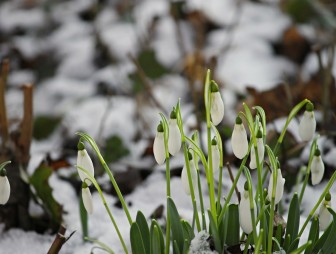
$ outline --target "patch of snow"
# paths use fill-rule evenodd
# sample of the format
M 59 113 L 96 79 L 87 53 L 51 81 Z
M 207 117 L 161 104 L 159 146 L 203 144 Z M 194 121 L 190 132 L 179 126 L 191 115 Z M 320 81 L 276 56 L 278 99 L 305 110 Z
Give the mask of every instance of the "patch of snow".
M 8 86 L 13 87 L 20 87 L 24 84 L 31 83 L 35 83 L 36 79 L 34 72 L 29 70 L 14 70 L 9 73 L 7 81 L 8 82 Z
M 98 30 L 105 29 L 112 25 L 113 23 L 117 22 L 118 18 L 118 14 L 117 13 L 114 9 L 110 8 L 106 8 L 104 9 L 98 13 L 95 21 L 95 25 Z
M 209 239 L 209 234 L 205 231 L 204 230 L 199 232 L 195 235 L 195 237 L 191 242 L 189 253 L 192 254 L 208 254 L 219 253 L 216 251 L 211 251 L 210 246 L 208 239 Z

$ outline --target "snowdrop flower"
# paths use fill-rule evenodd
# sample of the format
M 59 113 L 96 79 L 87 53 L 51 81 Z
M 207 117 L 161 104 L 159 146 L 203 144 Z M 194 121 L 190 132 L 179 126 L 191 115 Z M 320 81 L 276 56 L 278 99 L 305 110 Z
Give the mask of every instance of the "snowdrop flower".
M 264 154 L 265 148 L 263 141 L 262 134 L 261 130 L 259 130 L 256 137 L 257 139 L 257 147 L 259 162 L 260 163 L 262 162 L 264 158 Z M 256 156 L 254 146 L 252 146 L 250 156 L 250 162 L 249 167 L 250 165 L 250 169 L 256 169 L 257 167 Z
M 277 170 L 277 180 L 275 192 L 275 205 L 279 203 L 283 195 L 285 180 L 282 176 L 281 170 L 279 167 Z M 271 174 L 268 188 L 268 194 L 267 198 L 271 201 L 272 197 L 273 183 L 273 179 L 274 169 Z
M 320 150 L 317 148 L 315 151 L 314 157 L 313 157 L 311 165 L 311 175 L 312 185 L 315 185 L 320 183 L 323 177 L 325 169 L 324 164 L 322 160 Z
M 85 146 L 83 142 L 79 142 L 77 148 L 78 146 L 77 165 L 78 173 L 83 183 L 88 177 L 87 174 L 82 170 L 78 167 L 80 167 L 88 171 L 88 173 L 92 176 L 94 176 L 94 169 L 92 161 L 90 157 L 85 148 Z M 88 181 L 88 185 L 91 185 L 91 181 L 89 179 Z
M 212 164 L 213 172 L 214 172 L 218 171 L 220 164 L 220 152 L 218 147 L 217 142 L 215 138 L 213 138 L 212 141 L 211 149 L 212 155 Z
M 185 164 L 182 170 L 181 177 L 182 185 L 184 190 L 187 195 L 190 195 L 190 190 L 188 178 L 187 167 Z M 195 187 L 197 182 L 197 174 L 196 170 L 191 153 L 189 151 L 188 155 L 190 168 L 190 172 L 193 185 L 193 187 Z
M 177 122 L 176 112 L 173 110 L 171 113 L 169 121 L 169 131 L 168 146 L 168 150 L 170 154 L 174 156 L 180 149 L 181 147 L 181 135 Z
M 83 181 L 82 188 L 82 198 L 84 206 L 88 214 L 92 214 L 93 212 L 93 203 L 91 193 L 89 188 L 85 181 L 84 183 Z
M 159 165 L 163 164 L 165 160 L 165 153 L 164 136 L 164 132 L 162 123 L 160 123 L 157 128 L 157 131 L 156 136 L 154 140 L 153 149 L 154 156 L 156 161 Z
M 8 202 L 10 195 L 10 185 L 7 177 L 7 173 L 4 167 L 6 165 L 10 163 L 10 161 L 9 161 L 2 163 L 0 166 L 0 205 L 4 205 Z
M 242 123 L 242 119 L 238 116 L 235 123 L 234 128 L 232 135 L 231 140 L 232 149 L 234 154 L 237 158 L 241 159 L 247 154 L 248 150 L 248 145 L 247 134 L 243 124 Z
M 248 182 L 246 182 L 244 186 L 244 192 L 241 198 L 239 206 L 239 216 L 240 226 L 244 232 L 244 233 L 249 234 L 253 231 L 252 218 L 251 213 L 251 209 L 249 196 L 248 187 Z M 254 200 L 254 213 L 255 219 L 257 215 L 256 212 L 256 204 Z
M 306 105 L 306 109 L 299 125 L 299 134 L 303 142 L 304 141 L 308 141 L 312 139 L 314 135 L 316 128 L 316 122 L 314 114 L 314 106 L 312 103 L 308 102 Z
M 319 227 L 321 231 L 323 231 L 329 226 L 332 219 L 332 215 L 330 213 L 327 208 L 327 206 L 330 206 L 331 197 L 330 193 L 327 193 L 325 197 L 325 200 L 321 205 L 319 212 Z
M 224 116 L 224 104 L 221 95 L 219 91 L 218 85 L 214 82 L 212 82 L 211 85 L 211 93 L 210 97 L 211 103 L 211 107 L 210 112 L 212 121 L 214 125 L 218 125 L 222 120 Z

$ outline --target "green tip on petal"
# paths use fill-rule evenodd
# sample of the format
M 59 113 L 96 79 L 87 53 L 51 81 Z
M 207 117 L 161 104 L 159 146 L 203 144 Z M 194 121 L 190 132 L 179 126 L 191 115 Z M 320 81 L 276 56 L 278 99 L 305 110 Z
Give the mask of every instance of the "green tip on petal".
M 211 91 L 212 93 L 219 92 L 219 90 L 218 86 L 215 81 L 212 80 L 210 86 Z
M 177 117 L 176 111 L 177 110 L 173 109 L 170 114 L 170 119 L 176 119 Z
M 249 190 L 249 185 L 247 180 L 244 185 L 244 190 L 247 191 Z
M 216 144 L 217 146 L 217 141 L 215 137 L 212 139 L 212 140 L 211 144 L 215 146 Z
M 320 150 L 317 148 L 316 149 L 314 155 L 315 156 L 320 156 L 321 154 Z
M 164 132 L 163 126 L 161 122 L 160 123 L 157 127 L 157 132 Z
M 188 159 L 191 160 L 193 159 L 193 157 L 191 153 L 192 152 L 188 152 Z
M 77 145 L 78 150 L 82 151 L 83 150 L 85 149 L 85 146 L 83 142 L 81 141 L 79 141 Z
M 3 177 L 7 176 L 7 172 L 6 172 L 5 168 L 1 168 L 0 171 L 0 176 Z
M 256 136 L 258 138 L 262 138 L 262 131 L 259 129 Z
M 11 161 L 6 161 L 0 164 L 0 171 L 7 165 L 11 163 Z
M 325 201 L 329 201 L 327 202 L 331 201 L 331 195 L 329 191 L 325 196 Z
M 311 112 L 314 110 L 314 106 L 313 103 L 309 102 L 306 104 L 306 111 Z
M 235 123 L 239 125 L 242 124 L 242 119 L 238 116 L 237 115 L 235 122 Z
M 83 183 L 82 181 L 82 188 L 88 188 L 88 184 L 84 181 Z

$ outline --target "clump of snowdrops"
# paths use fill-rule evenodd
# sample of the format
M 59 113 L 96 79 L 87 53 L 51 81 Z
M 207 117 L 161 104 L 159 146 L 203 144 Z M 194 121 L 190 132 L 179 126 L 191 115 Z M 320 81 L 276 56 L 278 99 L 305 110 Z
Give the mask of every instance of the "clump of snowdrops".
M 266 116 L 264 110 L 258 106 L 253 107 L 253 111 L 245 104 L 243 104 L 244 111 L 238 112 L 231 139 L 232 152 L 241 162 L 228 193 L 222 193 L 223 169 L 223 143 L 217 127 L 224 117 L 224 104 L 217 84 L 211 78 L 208 70 L 205 82 L 204 93 L 207 133 L 207 154 L 200 148 L 197 131 L 191 137 L 185 136 L 180 102 L 174 107 L 168 119 L 160 112 L 161 121 L 158 125 L 153 147 L 156 163 L 166 165 L 166 225 L 161 225 L 155 220 L 148 221 L 140 210 L 135 218 L 131 217 L 127 205 L 110 169 L 104 160 L 95 142 L 88 134 L 79 133 L 77 168 L 82 182 L 82 198 L 85 209 L 90 214 L 94 212 L 89 186 L 93 185 L 98 191 L 122 245 L 125 253 L 148 254 L 172 253 L 176 254 L 195 253 L 317 253 L 332 253 L 336 248 L 336 213 L 330 206 L 331 195 L 329 191 L 336 178 L 336 173 L 333 174 L 305 221 L 300 223 L 300 206 L 310 177 L 313 186 L 320 183 L 324 173 L 324 166 L 317 143 L 318 135 L 315 135 L 316 124 L 313 103 L 306 99 L 296 105 L 291 111 L 274 148 L 265 143 L 267 134 L 266 125 Z M 299 137 L 310 145 L 310 155 L 299 193 L 292 194 L 288 212 L 287 220 L 280 220 L 278 206 L 283 196 L 285 180 L 282 176 L 281 166 L 277 157 L 288 126 L 292 119 L 303 111 L 299 127 Z M 121 203 L 130 227 L 130 239 L 131 247 L 127 245 L 120 232 L 118 225 L 94 176 L 93 164 L 85 148 L 85 142 L 91 146 L 109 177 Z M 193 221 L 187 221 L 180 217 L 171 195 L 170 182 L 170 158 L 182 150 L 184 155 L 184 165 L 181 175 L 181 182 L 186 195 L 190 195 L 190 201 L 193 207 Z M 245 184 L 238 203 L 232 198 L 240 178 L 244 178 Z M 201 170 L 205 174 L 208 190 L 203 192 L 201 182 Z M 107 245 L 96 241 L 106 252 L 115 253 Z M 209 205 L 203 202 L 204 192 L 209 194 Z M 300 239 L 305 231 L 309 239 L 301 244 Z M 251 172 L 257 174 L 257 182 L 252 181 Z M 218 175 L 217 187 L 214 179 Z M 249 131 L 249 140 L 246 129 Z M 194 238 L 200 242 L 195 242 Z

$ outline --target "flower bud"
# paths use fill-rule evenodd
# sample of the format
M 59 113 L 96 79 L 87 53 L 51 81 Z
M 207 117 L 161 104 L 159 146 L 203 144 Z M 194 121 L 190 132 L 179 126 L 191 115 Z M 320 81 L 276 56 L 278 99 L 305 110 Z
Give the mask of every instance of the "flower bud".
M 83 181 L 82 188 L 82 198 L 84 206 L 88 214 L 92 214 L 93 212 L 93 205 L 92 196 L 89 188 L 85 181 L 84 183 Z
M 2 163 L 0 166 L 0 205 L 4 205 L 8 202 L 10 195 L 10 185 L 7 177 L 7 173 L 4 167 L 6 165 L 10 163 L 10 161 L 9 161 Z
M 249 234 L 253 231 L 252 218 L 251 213 L 251 209 L 248 190 L 245 189 L 240 201 L 239 208 L 239 219 L 240 225 L 245 234 Z M 254 215 L 256 219 L 256 215 L 257 217 L 256 204 L 254 200 Z
M 169 129 L 168 146 L 168 150 L 170 154 L 174 156 L 180 149 L 181 147 L 181 134 L 179 128 L 177 124 L 177 120 L 175 111 L 172 111 L 171 116 L 169 120 Z
M 153 147 L 153 151 L 154 157 L 156 161 L 159 165 L 163 164 L 165 160 L 165 153 L 164 136 L 164 132 L 163 128 L 162 123 L 160 123 L 157 128 L 157 132 L 155 137 Z
M 184 190 L 187 195 L 190 195 L 190 190 L 188 178 L 187 166 L 185 164 L 184 166 L 181 173 L 181 177 L 182 185 Z M 196 186 L 197 182 L 197 174 L 195 166 L 193 162 L 192 156 L 191 153 L 188 153 L 190 169 L 190 171 L 193 187 Z
M 277 170 L 277 180 L 275 192 L 275 205 L 279 203 L 282 198 L 284 189 L 285 180 L 282 176 L 281 170 L 279 167 Z M 274 169 L 271 174 L 268 188 L 268 194 L 267 199 L 271 201 L 272 197 L 273 183 L 273 179 Z
M 257 136 L 257 147 L 259 162 L 260 163 L 263 161 L 264 157 L 265 146 L 264 145 L 262 135 L 262 133 L 259 129 Z M 254 146 L 251 148 L 250 159 L 250 165 L 249 163 L 250 169 L 254 169 L 257 168 L 256 156 Z
M 325 167 L 321 157 L 320 150 L 317 148 L 313 157 L 311 165 L 311 175 L 312 185 L 316 185 L 320 183 L 323 177 L 325 169 Z
M 306 104 L 306 109 L 302 118 L 299 125 L 299 134 L 302 141 L 308 141 L 312 139 L 314 135 L 316 128 L 316 122 L 314 114 L 314 108 L 313 104 L 309 102 L 309 103 Z
M 319 212 L 319 227 L 321 231 L 324 231 L 330 224 L 332 219 L 332 215 L 330 213 L 327 208 L 327 206 L 330 206 L 331 202 L 330 203 L 331 197 L 330 193 L 327 193 L 325 199 L 325 201 L 321 204 Z
M 234 154 L 237 158 L 241 159 L 247 154 L 248 150 L 248 145 L 247 134 L 241 119 L 239 116 L 236 119 L 236 124 L 235 122 L 234 129 L 232 134 L 231 141 L 232 149 Z
M 212 155 L 212 164 L 213 172 L 217 172 L 219 168 L 220 164 L 220 153 L 217 142 L 215 138 L 213 138 L 212 141 L 211 149 Z
M 77 165 L 78 173 L 80 177 L 83 182 L 88 178 L 87 174 L 82 170 L 81 171 L 80 167 L 88 171 L 88 172 L 93 178 L 94 174 L 94 169 L 92 161 L 89 155 L 86 150 L 83 142 L 79 142 L 78 145 Z M 88 185 L 91 185 L 91 181 L 87 180 Z
M 214 125 L 218 125 L 222 120 L 224 116 L 224 104 L 221 95 L 219 91 L 218 86 L 214 81 L 212 81 L 211 86 L 211 93 L 210 97 L 211 103 L 211 107 L 210 112 L 212 121 Z

